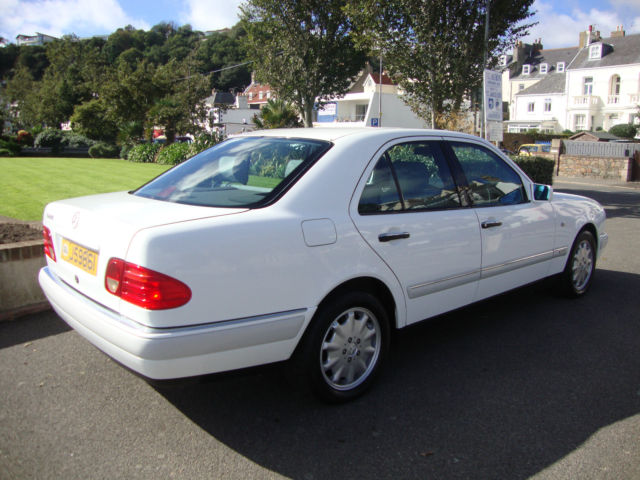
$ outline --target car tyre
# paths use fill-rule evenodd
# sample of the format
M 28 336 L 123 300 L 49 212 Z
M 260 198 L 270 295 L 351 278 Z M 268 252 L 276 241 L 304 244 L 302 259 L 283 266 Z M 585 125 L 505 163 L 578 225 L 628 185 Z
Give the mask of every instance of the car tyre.
M 564 271 L 561 275 L 562 288 L 565 294 L 571 297 L 581 297 L 586 293 L 592 282 L 595 271 L 596 261 L 596 242 L 591 232 L 584 230 L 575 239 L 566 265 Z
M 342 403 L 356 398 L 369 389 L 376 379 L 387 353 L 389 341 L 389 324 L 387 312 L 379 300 L 368 292 L 350 292 L 331 299 L 319 307 L 304 337 L 302 347 L 298 353 L 296 361 L 306 382 L 316 396 L 329 403 Z

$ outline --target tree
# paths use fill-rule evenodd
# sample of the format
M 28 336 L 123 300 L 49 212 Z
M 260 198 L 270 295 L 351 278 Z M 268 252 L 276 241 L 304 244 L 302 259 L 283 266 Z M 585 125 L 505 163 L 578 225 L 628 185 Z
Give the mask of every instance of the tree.
M 75 107 L 74 112 L 70 119 L 72 130 L 93 140 L 100 140 L 110 142 L 114 141 L 118 132 L 118 128 L 116 124 L 108 119 L 107 107 L 102 99 L 93 99 Z
M 638 131 L 638 127 L 632 124 L 619 124 L 614 126 L 609 129 L 609 133 L 610 133 L 619 137 L 629 139 L 633 139 Z
M 249 0 L 241 6 L 241 23 L 247 33 L 245 44 L 249 58 L 253 59 L 257 79 L 269 84 L 279 98 L 293 103 L 303 115 L 305 126 L 312 127 L 312 112 L 317 99 L 321 103 L 331 97 L 344 94 L 366 60 L 364 50 L 357 48 L 353 42 L 351 22 L 343 11 L 347 0 L 309 0 L 302 2 L 295 0 Z
M 260 116 L 254 114 L 253 121 L 258 129 L 285 128 L 296 127 L 303 126 L 296 111 L 292 106 L 281 99 L 270 99 L 265 106 L 261 109 Z
M 525 34 L 532 24 L 522 23 L 533 14 L 530 9 L 534 0 L 352 0 L 347 9 L 356 24 L 360 43 L 384 56 L 386 67 L 394 79 L 406 92 L 405 101 L 418 116 L 431 121 L 433 127 L 441 127 L 460 111 L 464 98 L 480 87 L 482 82 L 486 4 L 490 6 L 488 53 L 492 64 L 496 56 Z

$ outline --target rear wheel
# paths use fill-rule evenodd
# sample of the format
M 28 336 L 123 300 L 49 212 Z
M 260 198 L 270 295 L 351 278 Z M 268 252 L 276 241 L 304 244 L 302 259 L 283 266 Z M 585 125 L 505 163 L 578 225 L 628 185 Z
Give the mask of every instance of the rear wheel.
M 334 403 L 348 401 L 364 393 L 372 384 L 386 355 L 389 339 L 389 330 L 387 314 L 381 303 L 371 294 L 364 292 L 351 292 L 340 296 L 320 307 L 314 318 L 303 344 L 300 361 L 304 363 L 303 373 L 309 382 L 314 393 L 324 400 Z
M 579 297 L 585 294 L 591 284 L 595 270 L 596 260 L 596 242 L 591 232 L 585 230 L 579 234 L 573 244 L 569 258 L 562 276 L 563 290 L 570 296 L 575 297 Z

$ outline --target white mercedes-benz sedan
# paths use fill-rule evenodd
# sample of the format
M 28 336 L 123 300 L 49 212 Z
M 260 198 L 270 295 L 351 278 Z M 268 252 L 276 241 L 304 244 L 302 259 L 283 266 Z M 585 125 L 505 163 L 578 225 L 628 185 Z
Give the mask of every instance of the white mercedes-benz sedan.
M 391 331 L 549 276 L 557 276 L 563 289 L 572 296 L 584 295 L 592 281 L 597 258 L 607 244 L 604 209 L 592 199 L 553 192 L 551 187 L 535 184 L 510 160 L 488 142 L 472 136 L 447 131 L 365 128 L 361 129 L 302 129 L 258 131 L 231 138 L 180 164 L 136 190 L 57 201 L 46 206 L 43 222 L 47 265 L 39 273 L 39 281 L 54 310 L 91 343 L 122 364 L 149 379 L 169 379 L 213 373 L 287 360 L 320 397 L 332 402 L 355 398 L 373 383 L 388 350 Z

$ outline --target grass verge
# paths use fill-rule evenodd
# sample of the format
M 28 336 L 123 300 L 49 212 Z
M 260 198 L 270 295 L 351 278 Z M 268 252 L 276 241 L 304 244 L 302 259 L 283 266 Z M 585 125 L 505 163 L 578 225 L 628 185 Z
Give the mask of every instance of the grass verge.
M 135 189 L 171 167 L 166 165 L 136 163 L 115 159 L 18 157 L 0 157 L 0 215 L 6 216 L 22 220 L 41 220 L 44 207 L 47 203 L 61 199 L 93 194 Z

